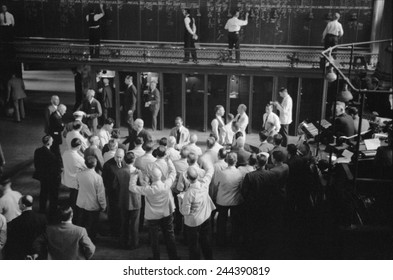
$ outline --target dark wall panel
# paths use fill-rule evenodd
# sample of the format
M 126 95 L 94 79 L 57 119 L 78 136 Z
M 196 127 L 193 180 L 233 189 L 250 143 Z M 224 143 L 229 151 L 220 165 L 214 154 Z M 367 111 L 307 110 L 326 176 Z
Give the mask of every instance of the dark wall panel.
M 308 45 L 321 45 L 321 35 L 326 25 L 326 19 L 328 15 L 338 11 L 342 14 L 341 21 L 343 25 L 345 34 L 341 43 L 368 41 L 370 36 L 373 4 L 373 0 L 249 0 L 107 0 L 103 0 L 106 14 L 102 21 L 102 39 L 127 40 L 162 41 L 178 42 L 183 40 L 184 25 L 183 21 L 182 8 L 190 7 L 196 20 L 199 37 L 201 42 L 217 43 L 227 43 L 227 33 L 224 28 L 232 10 L 238 7 L 241 11 L 241 18 L 244 18 L 245 12 L 250 11 L 249 24 L 243 28 L 240 35 L 242 43 L 255 44 Z M 87 38 L 87 29 L 85 17 L 91 7 L 98 9 L 100 0 L 9 0 L 4 2 L 9 6 L 10 12 L 14 14 L 17 22 L 16 29 L 18 36 L 35 36 L 63 38 Z

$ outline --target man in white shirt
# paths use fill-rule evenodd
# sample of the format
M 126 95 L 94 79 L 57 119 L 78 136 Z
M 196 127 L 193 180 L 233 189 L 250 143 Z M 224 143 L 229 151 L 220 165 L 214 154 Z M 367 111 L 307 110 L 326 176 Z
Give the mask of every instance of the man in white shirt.
M 239 38 L 239 34 L 241 27 L 247 25 L 248 23 L 248 12 L 246 13 L 245 20 L 239 20 L 238 18 L 240 14 L 239 9 L 237 9 L 232 13 L 233 17 L 232 18 L 228 20 L 224 28 L 229 31 L 228 32 L 228 41 L 229 55 L 232 60 L 232 50 L 235 45 L 236 59 L 236 63 L 240 63 Z
M 283 141 L 282 146 L 285 147 L 287 146 L 288 138 L 288 132 L 289 126 L 292 122 L 292 113 L 293 101 L 286 88 L 282 87 L 279 91 L 279 94 L 283 99 L 280 105 L 280 103 L 276 101 L 273 103 L 276 107 L 280 113 L 280 114 L 279 118 L 281 127 L 280 132 L 280 133 L 283 137 Z
M 136 159 L 144 155 L 145 154 L 145 150 L 142 148 L 143 142 L 143 138 L 141 137 L 137 137 L 134 142 L 135 144 L 135 148 L 131 150 L 135 156 Z
M 78 187 L 76 177 L 78 173 L 86 169 L 85 161 L 83 157 L 79 153 L 82 144 L 81 140 L 76 138 L 71 141 L 71 149 L 64 152 L 62 156 L 62 159 L 64 167 L 62 177 L 61 183 L 69 189 L 70 193 L 69 199 L 70 205 L 73 209 L 76 209 L 76 202 L 78 194 Z
M 100 147 L 101 149 L 108 143 L 111 138 L 111 133 L 113 129 L 114 124 L 114 120 L 111 118 L 107 118 L 109 119 L 105 119 L 103 127 L 99 130 L 98 135 L 98 136 L 100 140 Z
M 238 107 L 237 111 L 238 113 L 235 118 L 234 121 L 237 122 L 238 125 L 240 130 L 243 134 L 244 140 L 246 140 L 246 129 L 248 125 L 249 121 L 249 118 L 246 113 L 247 107 L 245 104 L 240 104 Z
M 82 154 L 88 147 L 88 143 L 87 139 L 82 136 L 81 132 L 82 126 L 82 122 L 78 121 L 74 121 L 73 126 L 73 130 L 67 133 L 66 138 L 67 149 L 71 149 L 71 141 L 76 138 L 81 140 L 82 145 L 81 148 Z
M 175 149 L 176 142 L 176 138 L 172 136 L 171 135 L 168 139 L 167 146 L 168 144 L 167 148 L 166 153 L 170 160 L 171 159 L 173 161 L 180 159 L 180 153 L 179 151 Z
M 183 125 L 183 121 L 181 117 L 179 115 L 175 120 L 175 127 L 171 129 L 170 136 L 171 136 L 175 137 L 176 141 L 175 149 L 180 150 L 183 146 L 188 144 L 190 140 L 190 135 L 189 130 L 185 127 Z
M 227 240 L 226 228 L 227 228 L 228 211 L 230 210 L 232 222 L 232 241 L 237 242 L 240 236 L 241 220 L 242 219 L 241 212 L 241 205 L 244 201 L 240 192 L 243 175 L 236 167 L 237 157 L 236 153 L 231 152 L 227 155 L 226 160 L 228 167 L 222 171 L 218 173 L 217 179 L 218 183 L 217 199 L 216 203 L 217 203 L 218 216 L 217 221 L 217 245 L 221 246 L 226 244 Z
M 184 50 L 185 56 L 183 62 L 188 62 L 190 57 L 190 52 L 192 57 L 194 63 L 198 63 L 197 58 L 195 46 L 195 42 L 198 38 L 198 37 L 196 33 L 196 27 L 195 20 L 190 14 L 190 9 L 186 8 L 187 9 L 183 9 L 184 21 L 185 28 L 184 31 Z
M 214 147 L 216 140 L 215 142 L 215 138 L 211 137 L 208 137 L 206 141 L 207 150 L 205 152 L 198 160 L 199 166 L 205 170 L 206 170 L 210 167 L 209 166 L 213 167 L 213 166 L 218 160 L 218 152 L 212 149 Z
M 19 200 L 22 196 L 19 192 L 12 190 L 11 185 L 11 180 L 8 178 L 4 178 L 0 183 L 0 191 L 4 194 L 0 198 L 0 214 L 2 214 L 6 219 L 7 223 L 11 221 L 15 218 L 19 216 L 21 213 L 21 211 L 18 204 Z
M 173 163 L 169 160 L 166 161 L 169 169 L 169 175 L 164 182 L 161 180 L 162 176 L 160 169 L 154 168 L 151 173 L 151 184 L 145 182 L 142 174 L 140 173 L 136 176 L 132 176 L 130 182 L 129 190 L 135 193 L 140 194 L 145 196 L 146 203 L 145 206 L 145 219 L 147 220 L 148 224 L 153 255 L 153 259 L 160 259 L 159 232 L 160 227 L 163 233 L 168 253 L 169 259 L 178 259 L 173 224 L 173 214 L 175 206 L 171 190 L 171 188 L 176 177 L 176 171 Z M 144 186 L 137 186 L 137 180 L 139 176 L 141 182 L 142 181 Z
M 186 178 L 188 186 L 187 191 L 179 195 L 180 212 L 184 215 L 184 221 L 185 229 L 187 233 L 190 259 L 200 259 L 200 248 L 205 260 L 212 259 L 211 236 L 210 217 L 212 212 L 215 208 L 214 204 L 209 195 L 209 185 L 214 171 L 211 165 L 209 168 L 202 180 L 198 180 L 198 170 L 193 167 L 188 167 Z
M 86 15 L 86 20 L 88 24 L 89 30 L 89 37 L 90 53 L 91 57 L 96 58 L 100 57 L 99 56 L 100 33 L 100 20 L 105 14 L 103 7 L 103 4 L 100 4 L 100 13 L 96 13 L 94 9 L 95 8 L 91 8 L 88 15 Z
M 1 11 L 0 14 L 0 38 L 4 39 L 3 40 L 3 41 L 8 42 L 13 40 L 13 30 L 15 23 L 15 22 L 14 18 L 12 14 L 8 12 L 7 7 L 6 5 L 2 5 Z
M 276 134 L 280 131 L 281 127 L 279 117 L 273 111 L 273 104 L 267 104 L 265 108 L 265 113 L 263 116 L 263 127 L 262 125 L 263 131 L 264 131 L 270 136 L 272 136 Z M 269 123 L 271 124 L 273 125 L 269 125 Z
M 196 144 L 198 140 L 198 136 L 196 134 L 192 134 L 190 138 L 190 142 L 187 146 L 190 151 L 190 153 L 193 153 L 198 156 L 198 157 L 202 155 L 202 151 L 200 147 L 196 145 Z
M 95 168 L 97 164 L 97 159 L 93 156 L 87 156 L 85 163 L 88 168 L 78 174 L 77 172 L 76 178 L 78 189 L 78 193 L 76 203 L 80 210 L 80 215 L 78 221 L 78 225 L 85 227 L 90 238 L 95 242 L 100 211 L 104 211 L 107 205 L 106 204 L 105 191 L 102 177 L 96 173 Z
M 343 36 L 344 32 L 342 26 L 338 21 L 340 19 L 340 15 L 339 13 L 335 13 L 333 17 L 333 20 L 329 22 L 323 32 L 322 37 L 322 43 L 324 43 L 324 48 L 326 49 L 334 46 L 338 44 L 338 39 Z

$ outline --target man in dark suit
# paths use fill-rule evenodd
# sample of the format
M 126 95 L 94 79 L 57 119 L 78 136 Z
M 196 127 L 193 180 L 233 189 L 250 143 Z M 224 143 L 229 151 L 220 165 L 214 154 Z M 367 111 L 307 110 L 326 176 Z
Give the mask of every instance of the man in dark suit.
M 102 176 L 105 189 L 105 192 L 107 196 L 108 212 L 108 219 L 110 223 L 111 233 L 116 235 L 119 231 L 120 224 L 119 203 L 119 189 L 116 188 L 114 182 L 117 173 L 122 169 L 126 168 L 126 164 L 124 160 L 125 153 L 123 149 L 119 148 L 116 152 L 114 157 L 110 159 L 104 164 L 103 169 Z
M 51 147 L 51 151 L 59 158 L 61 158 L 60 150 L 60 146 L 62 143 L 62 133 L 64 129 L 65 125 L 62 118 L 66 112 L 67 109 L 65 105 L 61 104 L 60 104 L 55 112 L 54 112 L 50 115 L 49 122 L 49 135 L 53 137 L 53 142 Z
M 129 191 L 129 184 L 131 175 L 138 170 L 134 167 L 135 155 L 131 152 L 129 152 L 125 155 L 124 160 L 126 164 L 126 168 L 118 170 L 115 174 L 114 184 L 114 188 L 119 190 L 119 204 L 121 221 L 120 244 L 121 247 L 124 248 L 134 249 L 138 247 L 139 243 L 139 238 L 138 234 L 139 226 L 139 220 L 141 204 L 141 195 Z
M 262 236 L 262 231 L 266 230 L 270 219 L 270 210 L 271 202 L 270 200 L 273 189 L 273 173 L 265 169 L 269 157 L 268 153 L 263 152 L 257 155 L 257 170 L 247 173 L 244 178 L 241 188 L 241 193 L 244 199 L 245 211 L 245 237 L 246 245 L 251 247 L 250 248 L 249 252 L 252 256 L 258 252 L 254 246 L 260 244 L 260 240 L 256 240 Z
M 237 145 L 235 149 L 232 149 L 232 151 L 236 153 L 238 158 L 237 165 L 237 167 L 242 166 L 246 166 L 251 155 L 251 153 L 245 150 L 244 147 L 245 144 L 244 139 L 243 137 L 240 137 L 237 142 Z
M 39 199 L 39 208 L 41 213 L 46 213 L 46 206 L 49 195 L 49 214 L 50 216 L 55 213 L 57 206 L 58 196 L 58 192 L 60 181 L 61 167 L 58 160 L 54 154 L 49 150 L 53 142 L 53 138 L 49 135 L 45 135 L 42 139 L 43 146 L 35 150 L 34 155 L 34 163 L 35 171 L 32 178 L 39 180 L 41 185 L 41 189 Z
M 33 197 L 29 195 L 25 195 L 20 198 L 19 202 L 19 206 L 22 212 L 22 214 L 8 223 L 8 229 L 7 234 L 8 238 L 5 249 L 5 258 L 9 260 L 21 260 L 26 259 L 28 255 L 32 255 L 33 253 L 32 247 L 34 240 L 44 232 L 46 228 L 46 219 L 43 215 L 36 213 L 32 210 L 33 202 Z
M 107 117 L 112 117 L 113 98 L 112 89 L 109 83 L 109 79 L 105 78 L 103 79 L 104 87 L 102 93 L 102 110 L 103 120 L 105 120 L 109 118 Z
M 129 147 L 128 150 L 133 150 L 135 147 L 135 141 L 138 137 L 142 137 L 144 145 L 149 142 L 152 141 L 152 137 L 150 133 L 146 130 L 144 128 L 144 122 L 143 120 L 139 118 L 135 120 L 133 128 L 130 133 L 126 140 L 122 143 L 125 145 L 129 143 Z
M 60 223 L 47 227 L 46 232 L 36 239 L 33 244 L 33 259 L 41 258 L 42 260 L 48 254 L 48 259 L 59 260 L 87 260 L 91 258 L 95 251 L 95 246 L 87 235 L 86 229 L 72 224 L 73 212 L 72 208 L 69 206 L 65 206 L 58 209 Z
M 154 132 L 157 128 L 157 119 L 158 113 L 160 109 L 160 99 L 161 99 L 159 90 L 155 87 L 157 86 L 157 81 L 151 81 L 150 83 L 150 87 L 151 89 L 149 95 L 148 100 L 145 105 L 146 107 L 148 106 L 152 114 L 152 129 Z
M 51 114 L 56 111 L 58 106 L 60 102 L 59 98 L 57 95 L 53 95 L 51 98 L 51 104 L 46 107 L 44 112 L 45 118 L 44 132 L 45 134 L 49 134 L 49 119 Z
M 125 77 L 125 83 L 127 86 L 127 88 L 124 93 L 124 100 L 123 113 L 128 124 L 129 128 L 133 129 L 132 128 L 134 120 L 134 113 L 136 109 L 137 95 L 137 90 L 133 83 L 133 77 L 129 75 Z
M 86 97 L 79 108 L 77 109 L 86 113 L 87 123 L 89 129 L 94 133 L 98 132 L 97 131 L 98 119 L 102 114 L 102 108 L 100 102 L 96 99 L 94 97 L 96 92 L 92 89 L 88 89 L 86 93 Z

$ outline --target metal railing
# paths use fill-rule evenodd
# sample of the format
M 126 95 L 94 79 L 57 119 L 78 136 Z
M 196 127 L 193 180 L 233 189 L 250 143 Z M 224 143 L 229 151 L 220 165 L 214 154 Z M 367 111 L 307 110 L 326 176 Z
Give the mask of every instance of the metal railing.
M 90 46 L 81 40 L 66 40 L 28 39 L 19 39 L 13 43 L 17 59 L 22 60 L 26 59 L 30 60 L 45 61 L 73 61 L 85 63 L 91 61 L 113 62 L 126 63 L 142 63 L 175 64 L 180 62 L 184 57 L 184 49 L 180 43 L 160 42 L 104 42 L 100 46 L 100 54 L 99 58 L 91 58 L 89 50 Z M 241 65 L 259 67 L 270 67 L 315 68 L 320 68 L 321 57 L 321 48 L 315 47 L 255 45 L 242 45 L 240 50 L 241 58 Z M 196 50 L 199 62 L 202 64 L 217 65 L 224 65 L 231 62 L 228 58 L 228 50 L 223 44 L 201 44 Z M 368 69 L 371 70 L 375 68 L 378 57 L 376 53 L 371 53 L 368 48 L 360 48 L 352 50 L 352 55 L 356 55 L 364 57 L 368 64 Z M 350 61 L 351 52 L 346 48 L 340 48 L 336 55 L 339 69 L 349 69 L 351 64 Z M 235 50 L 233 50 L 233 58 L 235 55 Z

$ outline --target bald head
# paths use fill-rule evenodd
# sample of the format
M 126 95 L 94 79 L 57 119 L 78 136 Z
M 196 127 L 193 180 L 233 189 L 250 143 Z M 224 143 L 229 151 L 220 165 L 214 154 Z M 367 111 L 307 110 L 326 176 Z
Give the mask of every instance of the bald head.
M 196 143 L 198 139 L 198 138 L 196 134 L 192 134 L 190 137 L 190 143 Z
M 187 175 L 188 179 L 192 182 L 196 181 L 198 177 L 198 172 L 196 168 L 191 166 L 187 170 Z
M 155 168 L 151 171 L 151 174 L 150 174 L 152 178 L 152 180 L 153 182 L 161 180 L 162 174 L 163 173 L 159 170 L 161 169 Z
M 123 161 L 125 153 L 123 149 L 122 148 L 118 148 L 115 153 L 115 154 L 114 158 L 117 163 L 119 164 Z
M 137 130 L 142 130 L 144 126 L 144 121 L 141 119 L 139 118 L 135 120 L 134 123 L 134 128 Z

